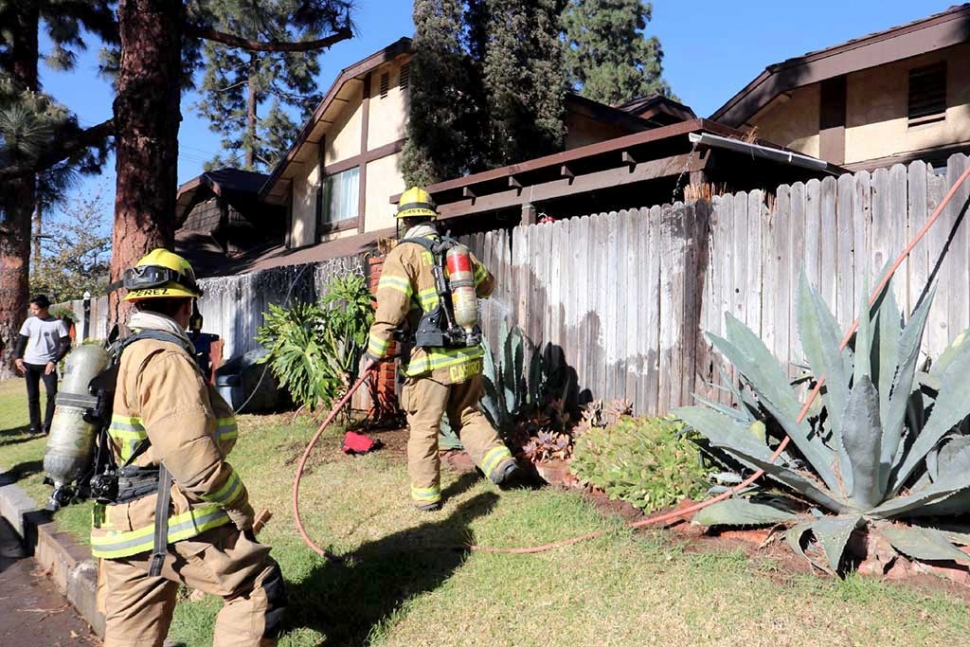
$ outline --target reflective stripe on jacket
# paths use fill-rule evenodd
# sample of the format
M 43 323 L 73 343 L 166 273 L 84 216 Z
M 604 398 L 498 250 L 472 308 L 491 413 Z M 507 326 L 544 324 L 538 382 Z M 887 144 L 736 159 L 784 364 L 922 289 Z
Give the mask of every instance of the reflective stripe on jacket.
M 238 432 L 232 409 L 204 379 L 195 361 L 187 351 L 172 343 L 145 338 L 133 343 L 125 349 L 120 363 L 112 418 L 108 429 L 115 461 L 120 465 L 127 461 L 140 443 L 147 437 L 151 444 L 132 464 L 144 467 L 156 466 L 162 461 L 173 476 L 172 503 L 168 520 L 168 542 L 181 541 L 230 522 L 226 509 L 241 509 L 248 506 L 248 494 L 242 480 L 225 458 L 235 445 Z M 92 554 L 97 557 L 120 558 L 151 550 L 153 542 L 156 496 L 152 494 L 128 503 L 113 505 L 95 505 L 92 522 L 91 542 Z
M 375 320 L 370 330 L 367 354 L 378 359 L 386 355 L 395 331 L 407 322 L 411 330 L 415 330 L 422 314 L 437 307 L 439 299 L 434 283 L 432 254 L 419 244 L 397 244 L 384 260 L 381 276 L 378 283 Z M 435 380 L 446 384 L 462 382 L 481 372 L 483 351 L 481 346 L 466 348 L 413 348 L 405 372 L 410 377 L 429 375 Z M 492 294 L 494 279 L 485 266 L 472 254 L 476 292 L 480 298 Z M 430 225 L 419 225 L 408 232 L 404 238 L 422 237 L 434 240 L 440 237 Z

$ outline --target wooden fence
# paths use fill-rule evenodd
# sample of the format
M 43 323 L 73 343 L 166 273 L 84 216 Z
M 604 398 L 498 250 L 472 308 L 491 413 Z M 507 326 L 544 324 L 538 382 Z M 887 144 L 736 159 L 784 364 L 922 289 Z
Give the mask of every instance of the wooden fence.
M 716 197 L 713 201 L 620 211 L 478 235 L 466 239 L 496 275 L 498 290 L 483 306 L 483 326 L 488 337 L 495 340 L 502 321 L 519 325 L 534 342 L 561 350 L 565 363 L 574 369 L 577 389 L 587 397 L 630 399 L 638 413 L 660 414 L 691 400 L 691 393 L 711 393 L 710 385 L 717 382 L 719 361 L 702 331 L 723 334 L 724 312 L 730 312 L 757 333 L 780 360 L 796 365 L 802 362 L 794 307 L 801 268 L 825 298 L 845 330 L 857 312 L 867 276 L 874 285 L 877 275 L 919 230 L 968 162 L 964 155 L 955 155 L 940 175 L 922 162 L 778 187 L 773 194 L 759 191 Z M 962 186 L 942 217 L 896 274 L 894 289 L 900 307 L 908 314 L 918 302 L 932 276 L 938 288 L 923 343 L 923 353 L 935 358 L 970 322 L 970 237 L 960 224 L 970 190 Z
M 290 303 L 297 300 L 312 301 L 316 299 L 321 286 L 333 275 L 354 272 L 362 273 L 362 260 L 357 257 L 341 257 L 316 264 L 280 267 L 236 276 L 203 279 L 199 281 L 205 295 L 199 300 L 199 308 L 204 318 L 204 331 L 219 335 L 224 342 L 223 354 L 226 360 L 240 356 L 259 347 L 255 334 L 264 321 L 264 312 L 268 311 L 269 305 Z M 71 308 L 75 314 L 78 332 L 92 339 L 104 339 L 108 333 L 108 296 L 92 298 L 87 314 L 82 300 L 58 304 Z
M 922 163 L 780 186 L 773 192 L 754 191 L 716 197 L 712 201 L 625 210 L 474 235 L 465 239 L 497 277 L 496 293 L 482 304 L 483 329 L 489 339 L 497 341 L 502 322 L 517 326 L 553 360 L 571 371 L 574 389 L 581 399 L 629 399 L 639 414 L 660 414 L 690 401 L 693 393 L 713 394 L 720 362 L 703 332 L 723 333 L 724 312 L 730 312 L 757 333 L 780 361 L 789 363 L 792 375 L 803 360 L 798 339 L 794 304 L 801 268 L 825 298 L 845 330 L 855 316 L 869 275 L 871 282 L 919 230 L 968 163 L 966 156 L 955 154 L 941 174 Z M 954 337 L 970 325 L 970 237 L 961 223 L 970 191 L 965 185 L 898 273 L 893 286 L 901 309 L 912 312 L 932 276 L 938 288 L 923 342 L 923 353 L 936 358 Z M 202 281 L 207 294 L 200 302 L 207 330 L 226 340 L 225 358 L 235 357 L 257 346 L 253 336 L 269 303 L 315 298 L 318 284 L 333 272 L 360 271 L 360 258 L 345 258 L 316 266 L 311 273 L 298 268 L 281 268 L 257 274 Z M 90 337 L 104 336 L 106 307 L 92 301 Z

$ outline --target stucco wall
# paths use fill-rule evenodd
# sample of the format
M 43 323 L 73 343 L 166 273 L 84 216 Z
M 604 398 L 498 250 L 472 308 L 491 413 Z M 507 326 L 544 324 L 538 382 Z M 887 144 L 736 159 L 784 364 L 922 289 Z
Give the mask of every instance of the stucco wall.
M 854 163 L 931 148 L 970 141 L 970 43 L 849 75 L 847 85 L 846 164 Z M 910 127 L 908 123 L 908 78 L 910 69 L 927 65 L 942 60 L 947 60 L 947 105 L 946 118 L 942 121 Z
M 400 79 L 401 65 L 407 62 L 408 58 L 402 57 L 376 70 L 371 77 L 367 149 L 372 150 L 403 139 L 406 134 L 406 121 L 409 91 L 400 89 Z M 389 84 L 387 96 L 380 98 L 380 77 L 385 73 L 389 74 Z
M 348 83 L 352 90 L 348 97 L 348 102 L 333 102 L 342 107 L 333 124 L 328 127 L 326 138 L 325 164 L 331 164 L 361 154 L 361 130 L 362 116 L 361 112 L 362 82 L 352 81 Z
M 970 43 L 854 73 L 847 76 L 845 148 L 844 164 L 862 164 L 868 161 L 970 141 Z M 819 84 L 796 89 L 788 102 L 778 102 L 750 120 L 758 129 L 758 136 L 773 142 L 813 156 L 819 155 Z M 946 118 L 942 121 L 910 127 L 908 120 L 908 88 L 909 70 L 941 61 L 947 60 L 947 103 Z
M 370 162 L 367 166 L 367 189 L 364 227 L 365 231 L 373 231 L 393 227 L 395 223 L 393 205 L 389 202 L 390 196 L 403 192 L 406 188 L 399 167 L 402 154 L 398 153 Z
M 784 102 L 777 101 L 762 114 L 751 120 L 752 124 L 757 125 L 757 137 L 808 155 L 819 156 L 819 99 L 820 91 L 818 83 L 794 90 L 790 99 Z
M 301 247 L 315 242 L 316 228 L 316 189 L 319 176 L 318 168 L 314 166 L 308 175 L 301 175 L 294 178 L 293 183 L 293 195 L 291 207 L 292 213 L 292 229 L 290 239 L 290 247 Z

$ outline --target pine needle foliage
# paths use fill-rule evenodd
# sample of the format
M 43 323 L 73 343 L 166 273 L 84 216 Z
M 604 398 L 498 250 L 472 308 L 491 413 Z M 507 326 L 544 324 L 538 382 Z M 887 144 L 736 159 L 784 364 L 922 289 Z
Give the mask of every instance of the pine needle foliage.
M 201 116 L 209 121 L 210 130 L 220 135 L 223 152 L 206 165 L 207 170 L 228 166 L 258 171 L 272 169 L 290 146 L 300 127 L 290 116 L 293 111 L 301 121 L 306 120 L 320 100 L 315 78 L 320 72 L 319 51 L 299 52 L 249 52 L 207 40 L 201 48 L 205 69 L 199 89 L 201 99 L 194 107 Z M 293 21 L 302 3 L 297 0 L 273 0 L 257 3 L 241 3 L 237 0 L 210 0 L 204 4 L 209 24 L 222 31 L 228 31 L 248 39 L 274 41 L 318 39 L 328 30 L 318 22 L 301 23 Z M 350 2 L 330 1 L 336 16 L 350 11 Z
M 415 0 L 414 7 L 415 34 L 412 47 L 409 123 L 402 168 L 407 185 L 423 185 L 525 160 L 562 150 L 564 138 L 564 108 L 565 80 L 559 17 L 565 0 Z
M 663 50 L 658 37 L 647 37 L 644 32 L 652 17 L 652 4 L 641 0 L 570 0 L 561 17 L 566 43 L 565 58 L 570 87 L 586 98 L 612 105 L 649 95 L 672 96 L 670 86 L 662 77 Z

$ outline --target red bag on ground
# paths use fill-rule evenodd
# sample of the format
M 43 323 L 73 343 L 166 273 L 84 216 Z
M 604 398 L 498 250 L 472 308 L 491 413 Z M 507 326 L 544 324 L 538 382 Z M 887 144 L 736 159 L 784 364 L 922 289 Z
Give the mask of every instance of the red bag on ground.
M 382 445 L 381 441 L 372 439 L 365 435 L 352 431 L 347 431 L 341 447 L 342 451 L 348 454 L 361 454 L 378 449 Z

